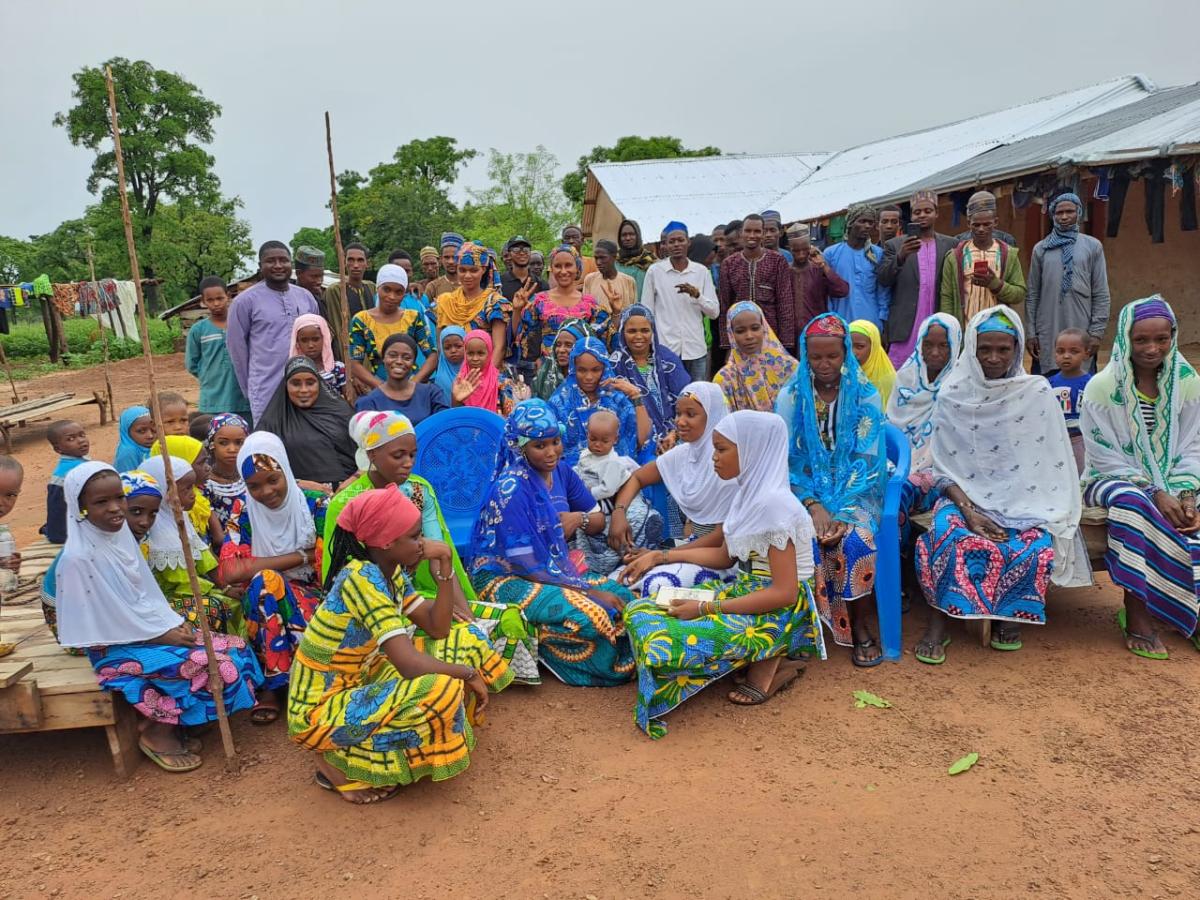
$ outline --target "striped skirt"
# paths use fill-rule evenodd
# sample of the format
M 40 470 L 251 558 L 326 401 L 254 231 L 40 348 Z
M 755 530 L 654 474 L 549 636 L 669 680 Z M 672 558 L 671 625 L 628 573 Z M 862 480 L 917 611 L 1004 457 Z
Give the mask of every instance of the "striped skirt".
M 1133 483 L 1120 480 L 1105 480 L 1092 484 L 1084 494 L 1087 505 L 1107 507 L 1108 513 L 1108 549 L 1105 559 L 1108 571 L 1116 584 L 1143 600 L 1151 613 L 1189 637 L 1196 633 L 1200 608 L 1200 540 L 1197 536 L 1179 534 L 1162 515 L 1147 494 Z

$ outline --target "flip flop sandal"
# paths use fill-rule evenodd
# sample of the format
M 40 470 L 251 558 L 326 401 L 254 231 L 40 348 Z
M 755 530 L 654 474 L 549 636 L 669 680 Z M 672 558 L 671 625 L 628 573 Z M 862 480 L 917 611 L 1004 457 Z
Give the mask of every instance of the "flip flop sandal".
M 1002 639 L 1005 634 L 1005 629 L 1001 628 L 997 630 L 996 636 L 991 638 L 990 643 L 991 648 L 998 651 L 1016 651 L 1022 649 L 1023 643 L 1019 636 L 1019 631 L 1016 641 L 1006 641 Z
M 272 724 L 277 721 L 280 715 L 280 707 L 269 706 L 256 703 L 252 708 L 250 712 L 250 719 L 252 724 L 259 726 L 263 726 Z
M 187 750 L 171 753 L 157 751 L 147 746 L 143 741 L 139 740 L 138 744 L 139 750 L 160 768 L 168 773 L 179 774 L 194 771 L 202 766 L 202 761 L 199 760 L 193 764 L 175 765 L 168 763 L 166 759 L 187 755 L 191 752 Z
M 931 665 L 940 665 L 944 663 L 946 659 L 945 649 L 951 642 L 951 637 L 943 637 L 940 643 L 942 650 L 941 656 L 937 657 L 926 655 L 914 649 L 914 656 L 920 662 Z M 923 641 L 917 644 L 918 648 L 923 644 L 931 644 L 933 642 Z
M 766 702 L 770 699 L 769 695 L 757 688 L 749 684 L 740 684 L 727 697 L 730 703 L 736 706 L 753 706 L 760 705 Z M 740 694 L 745 697 L 749 698 L 749 702 L 731 699 L 734 694 Z
M 878 657 L 869 660 L 860 658 L 858 651 L 863 650 L 867 650 L 880 646 L 875 638 L 871 638 L 865 641 L 853 643 L 852 662 L 854 666 L 862 668 L 869 668 L 878 666 L 884 661 L 882 652 Z
M 1157 639 L 1157 635 L 1143 635 L 1127 630 L 1127 611 L 1122 607 L 1116 615 L 1117 623 L 1126 640 L 1132 639 L 1153 644 Z M 1127 647 L 1125 648 L 1132 654 L 1141 658 L 1152 660 L 1169 660 L 1169 654 L 1166 650 L 1160 651 L 1150 651 L 1136 648 Z
M 315 781 L 321 789 L 336 793 L 343 794 L 366 790 L 379 790 L 379 787 L 364 782 L 350 781 L 342 785 L 334 785 L 319 769 L 315 774 Z M 389 800 L 399 794 L 401 786 L 396 784 L 389 792 L 357 805 L 369 805 Z

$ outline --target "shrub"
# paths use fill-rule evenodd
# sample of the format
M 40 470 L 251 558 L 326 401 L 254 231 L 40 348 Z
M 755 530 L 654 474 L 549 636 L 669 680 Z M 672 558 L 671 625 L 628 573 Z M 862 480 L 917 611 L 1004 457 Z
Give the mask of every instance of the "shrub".
M 90 319 L 71 318 L 64 321 L 68 347 L 73 365 L 85 365 L 101 362 L 103 357 L 102 344 L 96 322 Z M 36 359 L 49 357 L 49 341 L 43 326 L 39 323 L 14 324 L 9 335 L 0 335 L 0 340 L 9 359 Z M 173 353 L 176 332 L 169 324 L 152 318 L 148 324 L 152 352 L 157 355 Z M 109 332 L 109 357 L 114 360 L 130 358 L 141 354 L 140 340 L 118 340 Z

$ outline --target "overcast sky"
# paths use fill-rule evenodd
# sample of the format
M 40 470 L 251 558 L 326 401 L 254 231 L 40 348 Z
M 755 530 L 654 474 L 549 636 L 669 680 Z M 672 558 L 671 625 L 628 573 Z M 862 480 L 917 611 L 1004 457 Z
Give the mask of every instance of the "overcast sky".
M 182 74 L 222 108 L 211 151 L 225 192 L 242 197 L 254 240 L 289 239 L 298 227 L 328 225 L 328 179 L 322 115 L 332 112 L 337 167 L 365 172 L 410 139 L 446 134 L 477 150 L 527 151 L 543 143 L 566 169 L 591 148 L 628 134 L 672 134 L 691 146 L 716 145 L 726 152 L 829 150 L 932 125 L 1129 73 L 1143 73 L 1162 86 L 1200 81 L 1195 42 L 1195 0 L 1011 1 L 1000 5 L 907 0 L 810 3 L 613 0 L 595 3 L 461 1 L 448 3 L 209 0 L 203 3 L 37 0 L 1 0 L 0 32 L 6 35 L 0 90 L 5 135 L 0 151 L 0 233 L 20 238 L 49 231 L 93 200 L 84 187 L 92 156 L 50 123 L 54 114 L 71 107 L 72 72 L 115 56 L 142 59 Z M 485 174 L 475 163 L 463 181 L 478 185 Z

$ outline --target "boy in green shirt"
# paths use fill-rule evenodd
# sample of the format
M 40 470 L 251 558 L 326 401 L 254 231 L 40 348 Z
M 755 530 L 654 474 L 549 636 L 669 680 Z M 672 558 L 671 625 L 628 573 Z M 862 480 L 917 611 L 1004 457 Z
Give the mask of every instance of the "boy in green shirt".
M 250 406 L 239 385 L 227 350 L 226 337 L 230 299 L 225 283 L 218 276 L 208 276 L 200 284 L 201 302 L 210 316 L 197 322 L 188 330 L 185 361 L 187 370 L 200 381 L 200 395 L 198 408 L 201 413 L 236 413 L 249 417 Z

